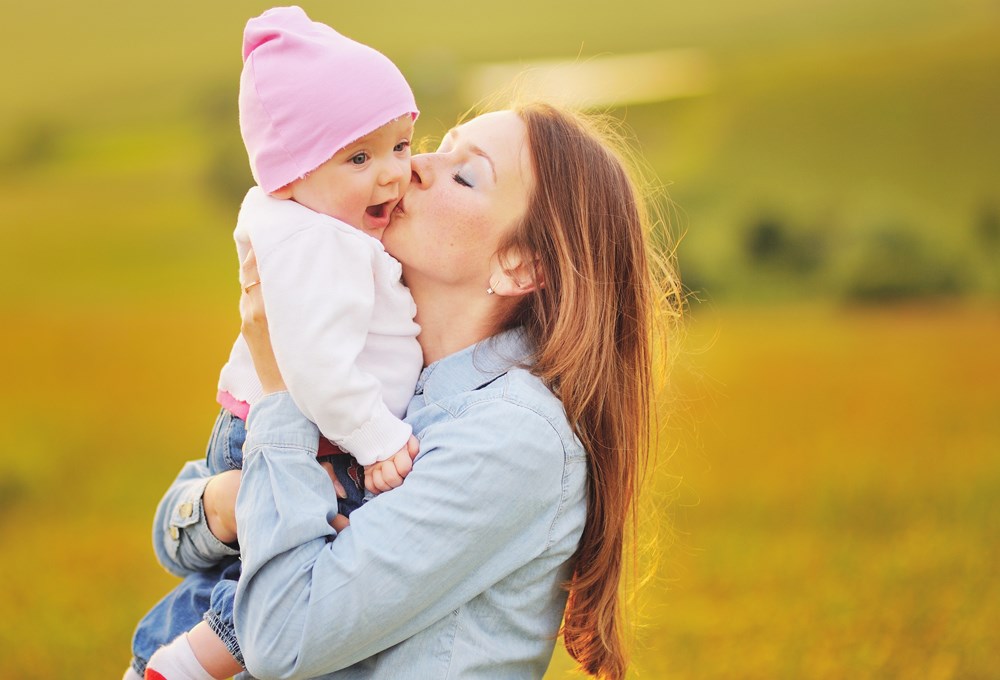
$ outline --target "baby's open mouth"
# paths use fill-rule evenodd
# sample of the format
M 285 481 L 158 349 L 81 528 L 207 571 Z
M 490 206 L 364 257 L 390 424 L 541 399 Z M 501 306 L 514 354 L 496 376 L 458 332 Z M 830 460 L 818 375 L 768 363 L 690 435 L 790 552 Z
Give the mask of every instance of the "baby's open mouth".
M 366 208 L 366 213 L 372 217 L 378 219 L 385 217 L 390 206 L 391 201 L 386 201 L 386 202 L 370 206 Z

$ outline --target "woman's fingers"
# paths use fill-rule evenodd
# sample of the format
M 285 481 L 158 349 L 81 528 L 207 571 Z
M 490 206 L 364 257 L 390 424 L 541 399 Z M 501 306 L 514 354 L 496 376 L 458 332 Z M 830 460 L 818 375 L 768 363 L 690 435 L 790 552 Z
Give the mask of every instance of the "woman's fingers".
M 240 281 L 243 293 L 240 298 L 241 332 L 248 345 L 255 368 L 264 390 L 264 395 L 286 390 L 286 388 L 276 361 L 270 339 L 269 332 L 255 255 L 251 247 L 240 267 Z
M 257 263 L 254 251 L 251 247 L 241 265 L 239 279 L 243 294 L 240 299 L 240 312 L 245 334 L 249 334 L 261 331 L 258 327 L 262 325 L 266 328 L 264 308 Z
M 259 282 L 259 275 L 257 267 L 257 263 L 254 250 L 251 246 L 246 256 L 240 266 L 240 285 L 246 289 L 256 282 Z
M 327 473 L 330 478 L 335 490 L 336 495 L 338 498 L 345 499 L 347 498 L 347 494 L 346 490 L 336 475 L 332 464 L 328 462 L 322 462 L 321 465 Z

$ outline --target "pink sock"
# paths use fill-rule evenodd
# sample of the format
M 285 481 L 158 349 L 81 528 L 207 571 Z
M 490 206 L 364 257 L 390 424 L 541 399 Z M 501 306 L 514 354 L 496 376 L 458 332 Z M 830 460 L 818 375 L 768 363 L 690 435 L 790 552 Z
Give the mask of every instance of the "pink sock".
M 145 673 L 145 680 L 215 680 L 200 664 L 194 654 L 186 634 L 176 637 L 171 643 L 158 649 L 149 660 Z

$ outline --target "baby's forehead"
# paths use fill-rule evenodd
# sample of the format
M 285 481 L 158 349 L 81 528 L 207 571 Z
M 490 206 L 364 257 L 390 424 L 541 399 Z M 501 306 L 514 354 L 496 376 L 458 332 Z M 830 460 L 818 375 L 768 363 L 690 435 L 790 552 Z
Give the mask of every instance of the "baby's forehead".
M 371 132 L 366 136 L 372 135 L 386 131 L 399 131 L 412 130 L 414 126 L 414 117 L 410 114 L 405 114 L 393 119 Z
M 386 138 L 395 139 L 401 136 L 408 136 L 412 131 L 414 126 L 413 117 L 407 114 L 391 120 L 375 129 L 357 138 L 343 147 L 344 149 L 371 141 L 376 141 Z

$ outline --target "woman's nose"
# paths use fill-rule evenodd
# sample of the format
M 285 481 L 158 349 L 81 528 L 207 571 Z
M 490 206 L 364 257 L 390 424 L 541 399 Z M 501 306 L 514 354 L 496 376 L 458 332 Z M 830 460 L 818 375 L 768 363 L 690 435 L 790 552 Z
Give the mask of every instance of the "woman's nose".
M 430 158 L 433 154 L 419 154 L 411 157 L 411 185 L 416 185 L 426 187 L 429 183 L 433 175 L 431 168 Z

